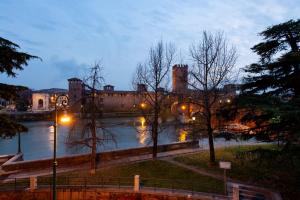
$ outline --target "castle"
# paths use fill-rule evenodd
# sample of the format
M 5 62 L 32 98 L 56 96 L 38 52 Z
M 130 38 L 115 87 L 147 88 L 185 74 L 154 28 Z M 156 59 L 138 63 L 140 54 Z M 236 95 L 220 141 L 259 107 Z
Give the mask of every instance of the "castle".
M 123 91 L 115 90 L 113 85 L 105 85 L 102 90 L 97 90 L 97 103 L 101 104 L 101 108 L 103 112 L 128 112 L 135 111 L 137 107 L 145 103 L 143 93 L 147 91 L 147 87 L 142 84 L 138 84 L 135 91 Z M 188 88 L 188 65 L 174 65 L 172 68 L 172 91 L 168 94 L 173 104 L 169 107 L 176 111 L 188 98 L 195 91 Z M 86 102 L 83 101 L 84 97 L 88 96 L 91 92 L 85 85 L 83 81 L 77 78 L 68 78 L 69 85 L 69 89 L 68 93 L 69 99 L 69 103 L 74 112 L 79 112 L 80 110 Z M 225 85 L 221 92 L 228 98 L 233 96 L 231 95 L 235 95 L 236 89 L 235 85 L 231 84 L 229 85 Z M 193 109 L 196 110 L 200 110 L 195 106 L 190 105 L 188 109 L 190 113 Z M 164 90 L 162 87 L 161 89 L 163 92 Z
M 81 112 L 82 110 L 88 103 L 87 97 L 90 97 L 91 91 L 84 83 L 81 79 L 75 78 L 70 78 L 68 81 L 69 86 L 68 90 L 58 89 L 50 89 L 33 92 L 32 97 L 32 111 L 50 111 L 54 109 L 55 100 L 58 94 L 67 94 L 69 98 L 69 104 L 73 112 Z M 145 84 L 137 84 L 136 90 L 128 91 L 115 90 L 114 86 L 110 85 L 105 85 L 102 90 L 97 90 L 96 95 L 97 104 L 100 105 L 101 111 L 105 113 L 112 112 L 136 112 L 141 104 L 146 106 L 144 93 L 148 90 Z M 202 110 L 196 105 L 191 103 L 191 99 L 195 98 L 195 94 L 199 94 L 196 91 L 188 88 L 188 65 L 174 65 L 172 68 L 172 90 L 168 93 L 169 105 L 172 112 L 177 112 L 184 103 L 188 108 L 184 110 L 190 113 Z M 237 85 L 233 84 L 229 84 L 220 89 L 219 88 L 220 96 L 219 102 L 227 102 L 236 95 L 237 89 Z M 164 92 L 165 88 L 160 88 L 160 92 Z M 151 94 L 151 91 L 147 92 Z

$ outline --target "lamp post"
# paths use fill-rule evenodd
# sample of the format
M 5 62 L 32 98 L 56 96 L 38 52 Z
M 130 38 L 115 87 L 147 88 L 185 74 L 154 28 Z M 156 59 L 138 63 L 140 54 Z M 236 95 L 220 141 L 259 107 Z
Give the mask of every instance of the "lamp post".
M 64 95 L 60 95 L 56 98 L 55 103 L 55 112 L 54 129 L 54 142 L 53 159 L 53 184 L 52 182 L 53 190 L 53 200 L 56 200 L 56 172 L 57 164 L 56 155 L 57 137 L 57 132 L 58 118 L 58 114 L 57 112 L 60 107 L 66 108 L 68 105 L 68 96 Z M 64 117 L 66 118 L 61 118 L 61 122 L 64 123 L 68 122 L 70 121 L 70 117 Z
M 21 152 L 21 140 L 20 131 L 18 131 L 18 154 L 22 153 Z

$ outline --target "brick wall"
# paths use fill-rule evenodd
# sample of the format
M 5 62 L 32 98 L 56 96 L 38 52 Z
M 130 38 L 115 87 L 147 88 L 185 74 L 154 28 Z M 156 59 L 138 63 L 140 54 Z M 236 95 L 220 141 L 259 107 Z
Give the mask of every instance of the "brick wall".
M 70 200 L 68 199 L 77 200 L 137 200 L 196 200 L 213 200 L 217 196 L 211 195 L 196 195 L 192 196 L 192 195 L 174 193 L 174 194 L 166 192 L 156 191 L 158 192 L 140 192 L 136 193 L 129 190 L 125 191 L 119 190 L 111 190 L 96 188 L 83 189 L 81 188 L 64 188 L 57 190 L 57 200 Z M 19 199 L 26 200 L 51 200 L 52 196 L 49 189 L 39 189 L 32 192 L 31 191 L 3 192 L 0 193 L 0 200 L 15 200 Z M 220 196 L 218 199 L 221 200 L 226 200 Z

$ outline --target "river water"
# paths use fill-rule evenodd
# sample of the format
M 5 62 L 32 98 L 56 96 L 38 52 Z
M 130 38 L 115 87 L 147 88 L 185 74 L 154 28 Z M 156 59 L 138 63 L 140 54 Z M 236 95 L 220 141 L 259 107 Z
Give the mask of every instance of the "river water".
M 152 144 L 151 140 L 151 136 L 146 126 L 142 117 L 138 117 L 134 118 L 110 118 L 102 120 L 105 125 L 105 129 L 110 132 L 109 136 L 113 136 L 114 141 L 110 140 L 106 141 L 97 147 L 98 152 L 118 149 L 122 149 L 147 146 Z M 44 158 L 51 158 L 53 155 L 53 141 L 54 135 L 53 122 L 45 121 L 39 121 L 37 122 L 27 122 L 23 124 L 28 127 L 29 131 L 21 134 L 21 149 L 24 155 L 24 160 L 32 160 Z M 88 147 L 81 145 L 68 145 L 68 141 L 70 141 L 70 133 L 70 126 L 63 126 L 59 125 L 57 133 L 57 156 L 63 156 L 91 152 Z M 190 139 L 190 134 L 181 126 L 170 125 L 163 129 L 159 135 L 158 142 L 160 144 L 164 144 L 176 142 L 182 142 Z M 9 139 L 0 139 L 0 155 L 15 154 L 18 148 L 18 141 L 17 137 Z M 254 144 L 258 142 L 255 140 L 242 141 L 231 140 L 227 141 L 221 137 L 214 140 L 216 146 L 222 146 L 246 144 Z M 200 147 L 207 148 L 207 139 L 205 138 L 199 140 Z

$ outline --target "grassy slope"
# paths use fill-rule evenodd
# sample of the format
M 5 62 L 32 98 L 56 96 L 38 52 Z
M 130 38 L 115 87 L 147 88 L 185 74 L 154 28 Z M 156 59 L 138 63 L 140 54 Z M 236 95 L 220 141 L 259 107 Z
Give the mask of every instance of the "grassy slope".
M 101 185 L 102 183 L 107 184 L 120 185 L 133 185 L 134 175 L 140 175 L 142 181 L 142 185 L 145 186 L 168 188 L 191 190 L 203 192 L 222 194 L 223 190 L 223 182 L 209 177 L 200 175 L 188 170 L 169 163 L 165 161 L 155 160 L 157 161 L 146 161 L 135 163 L 129 164 L 125 164 L 121 166 L 99 169 L 97 170 L 95 175 L 91 177 L 89 174 L 89 171 L 80 171 L 58 174 L 58 184 L 70 183 L 71 184 L 79 184 L 84 182 L 84 179 L 81 177 L 86 177 L 87 184 L 97 184 Z M 40 178 L 39 181 L 41 183 L 46 181 L 51 180 L 51 176 L 46 178 Z
M 241 152 L 258 149 L 279 150 L 275 145 L 260 145 L 258 146 L 251 146 L 231 147 L 223 149 L 216 149 L 216 158 L 218 161 L 222 159 L 232 162 L 232 169 L 228 173 L 229 177 L 251 183 L 275 189 L 282 192 L 286 200 L 287 199 L 294 199 L 292 198 L 300 194 L 300 159 L 299 155 L 292 154 L 292 156 L 290 154 L 274 157 L 270 156 L 266 156 L 266 159 L 237 159 L 236 155 Z M 206 169 L 212 172 L 222 174 L 223 170 L 219 169 L 218 165 L 214 166 L 209 166 L 209 154 L 208 150 L 203 152 L 174 158 L 174 160 L 199 168 Z M 293 156 L 293 163 L 290 158 Z
M 270 149 L 277 148 L 272 145 L 260 145 L 258 146 L 252 145 L 250 146 L 241 146 L 224 148 L 216 149 L 215 153 L 217 162 L 221 161 L 219 160 L 231 161 L 232 165 L 232 169 L 228 171 L 228 175 L 233 178 L 245 181 L 250 181 L 248 180 L 258 176 L 257 163 L 253 163 L 249 162 L 243 164 L 234 157 L 236 153 L 260 148 L 265 149 Z M 204 151 L 202 152 L 185 156 L 181 156 L 174 158 L 174 160 L 199 168 L 214 172 L 219 174 L 223 174 L 223 170 L 217 165 L 212 167 L 209 163 L 209 151 Z M 262 170 L 264 169 L 259 169 Z

